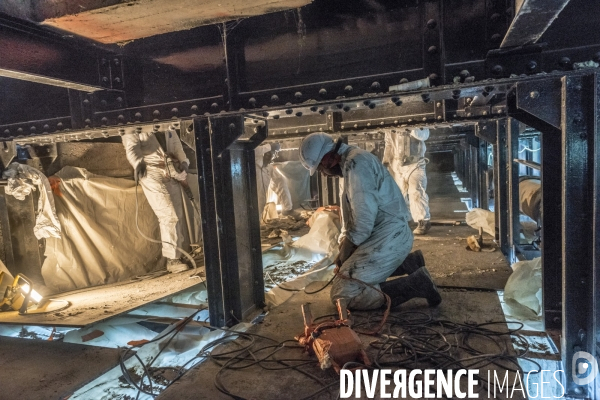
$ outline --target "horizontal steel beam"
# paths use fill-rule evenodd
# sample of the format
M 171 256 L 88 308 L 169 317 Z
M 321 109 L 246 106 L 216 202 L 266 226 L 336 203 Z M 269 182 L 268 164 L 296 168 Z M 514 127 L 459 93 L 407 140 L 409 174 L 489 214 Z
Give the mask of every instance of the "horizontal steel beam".
M 103 89 L 99 74 L 98 59 L 109 54 L 81 44 L 75 41 L 69 41 L 61 36 L 40 30 L 37 26 L 18 20 L 0 15 L 0 76 L 84 91 L 95 91 Z

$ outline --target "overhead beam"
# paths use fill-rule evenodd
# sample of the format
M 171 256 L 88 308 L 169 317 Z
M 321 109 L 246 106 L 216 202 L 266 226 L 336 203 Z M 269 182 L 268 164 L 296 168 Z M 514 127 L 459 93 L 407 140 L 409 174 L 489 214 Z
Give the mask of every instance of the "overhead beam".
M 40 15 L 44 20 L 43 24 L 76 34 L 103 43 L 119 43 L 176 31 L 187 30 L 195 27 L 240 19 L 272 12 L 298 8 L 310 4 L 312 0 L 251 0 L 243 2 L 228 0 L 182 0 L 175 2 L 163 0 L 118 1 L 110 0 L 107 5 L 99 4 L 98 0 L 66 1 L 81 8 L 74 11 L 72 7 L 54 12 L 41 11 Z M 39 3 L 47 6 L 55 1 L 44 0 Z M 35 9 L 41 9 L 40 5 Z
M 523 0 L 499 48 L 505 48 L 516 47 L 536 43 L 561 12 L 570 0 Z
M 98 55 L 86 48 L 73 45 L 60 36 L 44 32 L 35 26 L 0 15 L 0 76 L 83 91 L 95 91 L 103 89 L 99 75 Z

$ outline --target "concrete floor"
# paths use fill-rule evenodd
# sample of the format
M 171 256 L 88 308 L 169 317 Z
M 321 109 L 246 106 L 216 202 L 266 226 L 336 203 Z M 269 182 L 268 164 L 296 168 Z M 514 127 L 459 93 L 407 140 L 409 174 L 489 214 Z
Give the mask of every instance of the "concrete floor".
M 414 299 L 392 312 L 392 317 L 406 310 L 415 310 L 437 318 L 462 323 L 481 323 L 505 320 L 495 289 L 502 289 L 511 270 L 499 251 L 488 253 L 474 253 L 466 250 L 466 237 L 476 232 L 467 226 L 453 226 L 442 223 L 432 227 L 428 235 L 416 238 L 414 246 L 424 252 L 427 265 L 442 292 L 443 302 L 439 308 L 429 309 L 423 299 Z M 300 291 L 285 303 L 268 313 L 262 323 L 253 326 L 250 331 L 273 339 L 277 342 L 288 341 L 285 348 L 277 354 L 282 358 L 299 358 L 309 362 L 301 368 L 316 378 L 310 378 L 293 370 L 269 371 L 256 367 L 235 371 L 226 371 L 221 377 L 222 384 L 240 398 L 257 399 L 301 398 L 322 388 L 322 384 L 333 384 L 332 388 L 313 398 L 336 398 L 338 377 L 331 369 L 322 371 L 315 359 L 304 353 L 292 339 L 304 330 L 300 305 L 310 301 L 314 316 L 332 315 L 335 311 L 329 300 L 329 287 L 317 294 L 311 296 Z M 3 337 L 0 348 L 3 364 L 0 370 L 0 386 L 13 390 L 2 394 L 11 393 L 10 398 L 45 399 L 61 398 L 117 364 L 116 350 L 95 348 L 62 343 L 13 339 L 8 341 Z M 220 366 L 209 360 L 192 369 L 160 395 L 158 399 L 222 399 L 231 398 L 219 392 L 213 383 Z M 435 176 L 430 179 L 430 185 L 438 179 L 444 190 L 431 190 L 432 218 L 449 219 L 450 212 L 439 213 L 441 205 L 445 204 L 452 208 L 461 206 L 458 192 L 447 176 Z M 370 356 L 374 358 L 374 350 L 367 345 L 375 339 L 371 336 L 359 335 Z M 376 311 L 372 313 L 356 313 L 358 317 L 375 316 L 382 313 Z M 478 344 L 482 350 L 491 345 L 484 340 Z M 460 220 L 465 214 L 451 212 Z M 510 338 L 500 339 L 510 347 Z
M 477 253 L 466 250 L 466 237 L 478 233 L 471 227 L 451 225 L 452 221 L 464 221 L 464 215 L 467 210 L 459 198 L 468 197 L 468 193 L 459 193 L 450 174 L 430 174 L 429 180 L 432 221 L 437 221 L 428 235 L 415 237 L 414 248 L 423 250 L 428 268 L 442 292 L 443 302 L 438 308 L 430 309 L 422 298 L 413 300 L 392 311 L 390 319 L 408 310 L 421 312 L 437 319 L 471 324 L 505 320 L 496 290 L 502 290 L 511 272 L 510 267 L 500 252 Z M 290 341 L 286 350 L 278 355 L 282 358 L 306 359 L 313 362 L 302 367 L 303 371 L 321 379 L 322 384 L 293 370 L 268 371 L 256 366 L 246 369 L 225 372 L 219 375 L 219 383 L 238 398 L 258 399 L 302 398 L 329 384 L 333 385 L 330 390 L 313 397 L 317 399 L 335 398 L 339 387 L 337 374 L 331 369 L 323 371 L 319 368 L 318 363 Z M 300 292 L 268 314 L 262 323 L 254 326 L 250 332 L 271 338 L 276 342 L 291 340 L 303 331 L 301 307 L 302 303 L 310 303 L 313 316 L 318 316 L 334 314 L 335 310 L 329 299 L 329 287 L 316 295 L 310 295 Z M 209 359 L 191 371 L 159 396 L 159 400 L 182 399 L 227 399 L 232 398 L 217 389 L 214 382 L 222 366 Z M 371 359 L 375 357 L 376 350 L 367 346 L 375 339 L 371 336 L 359 335 Z M 481 339 L 475 342 L 478 349 L 493 352 L 497 350 L 495 346 Z M 498 339 L 512 350 L 512 345 L 508 336 Z M 369 313 L 356 313 L 362 315 L 381 316 L 380 310 Z M 258 347 L 273 343 L 264 340 Z M 492 237 L 485 236 L 486 243 L 491 243 Z
M 220 381 L 230 392 L 244 399 L 300 399 L 320 389 L 322 386 L 304 375 L 293 370 L 268 371 L 255 366 L 250 368 L 222 373 Z M 443 303 L 437 308 L 431 310 L 423 299 L 415 299 L 392 311 L 391 317 L 398 316 L 404 311 L 410 310 L 424 313 L 437 319 L 472 324 L 504 320 L 498 297 L 495 292 L 452 289 L 442 291 Z M 314 316 L 321 316 L 335 313 L 335 309 L 329 300 L 329 290 L 327 289 L 315 295 L 308 295 L 301 292 L 268 314 L 262 323 L 254 326 L 251 332 L 271 338 L 278 342 L 289 340 L 303 331 L 301 304 L 309 302 Z M 209 360 L 195 368 L 157 397 L 158 400 L 227 399 L 231 398 L 218 390 L 213 383 L 221 367 L 214 362 Z M 278 353 L 278 358 L 298 358 L 313 361 L 301 369 L 306 372 L 318 377 L 326 384 L 333 384 L 331 390 L 313 398 L 318 399 L 334 399 L 339 388 L 339 377 L 331 368 L 325 371 L 321 370 L 315 358 L 307 355 L 291 341 L 289 349 Z M 377 350 L 368 346 L 375 338 L 371 336 L 359 335 L 371 359 L 375 358 Z M 496 345 L 483 340 L 473 341 L 479 350 L 493 352 L 497 350 Z M 503 337 L 504 344 L 512 348 L 509 337 Z M 267 341 L 260 341 L 258 347 L 274 343 Z M 382 315 L 381 311 L 373 311 L 370 315 Z M 231 348 L 218 349 L 217 353 L 223 351 Z M 370 313 L 357 313 L 364 317 Z
M 115 366 L 119 359 L 119 350 L 88 346 L 69 343 L 2 337 L 0 341 L 0 399 L 18 399 L 39 400 L 62 399 L 66 398 L 79 388 Z

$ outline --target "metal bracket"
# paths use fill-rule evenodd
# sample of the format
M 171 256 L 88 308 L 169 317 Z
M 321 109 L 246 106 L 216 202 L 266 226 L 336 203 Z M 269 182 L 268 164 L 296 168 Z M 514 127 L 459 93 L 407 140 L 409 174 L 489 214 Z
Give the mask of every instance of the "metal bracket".
M 509 114 L 530 126 L 542 132 L 549 132 L 560 133 L 561 121 L 561 97 L 562 83 L 560 78 L 556 77 L 538 81 L 530 81 L 518 82 L 509 94 L 508 99 Z
M 0 143 L 0 159 L 2 162 L 3 167 L 5 170 L 8 166 L 16 156 L 16 144 L 12 141 L 5 141 Z

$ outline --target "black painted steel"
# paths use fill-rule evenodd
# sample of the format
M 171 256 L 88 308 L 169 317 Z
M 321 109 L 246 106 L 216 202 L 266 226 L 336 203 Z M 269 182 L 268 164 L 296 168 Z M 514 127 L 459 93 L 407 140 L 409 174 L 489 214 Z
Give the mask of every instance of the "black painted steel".
M 507 256 L 510 263 L 518 261 L 515 254 L 515 244 L 520 242 L 520 214 L 519 191 L 519 165 L 513 160 L 518 156 L 519 144 L 519 134 L 520 130 L 519 121 L 514 118 L 509 117 L 507 121 L 506 144 L 507 145 L 505 162 L 507 178 L 508 218 L 508 248 L 509 252 Z
M 215 186 L 216 186 L 213 168 L 213 157 L 211 147 L 209 122 L 208 118 L 195 118 L 194 126 L 198 172 L 203 243 L 209 305 L 209 315 L 211 324 L 215 326 L 225 326 L 231 317 L 227 315 L 228 305 L 225 298 L 220 261 L 219 242 L 219 229 L 218 216 L 216 209 Z
M 211 324 L 215 326 L 230 325 L 247 317 L 253 310 L 264 305 L 264 286 L 262 267 L 256 175 L 253 148 L 266 137 L 266 127 L 256 134 L 256 141 L 239 141 L 245 132 L 244 116 L 239 115 L 229 116 L 200 118 L 194 120 L 196 151 L 199 175 L 200 198 L 210 318 Z
M 511 249 L 510 236 L 509 193 L 507 163 L 508 158 L 507 123 L 506 119 L 496 121 L 496 133 L 497 141 L 494 147 L 494 152 L 495 204 L 496 227 L 498 244 L 503 254 L 509 259 L 510 249 Z
M 596 73 L 584 76 L 564 77 L 562 95 L 563 102 L 562 119 L 562 160 L 563 164 L 562 179 L 562 239 L 562 288 L 563 336 L 562 357 L 566 373 L 566 394 L 574 397 L 587 398 L 594 398 L 594 384 L 580 385 L 575 383 L 572 374 L 573 355 L 580 350 L 592 354 L 596 354 L 596 335 L 597 325 L 594 295 L 596 291 L 594 285 L 597 272 L 594 268 L 597 264 L 593 257 L 596 249 L 593 232 L 595 217 L 594 190 L 598 184 L 594 180 L 595 176 L 594 141 L 597 137 L 596 124 L 598 117 L 596 90 L 598 83 Z

